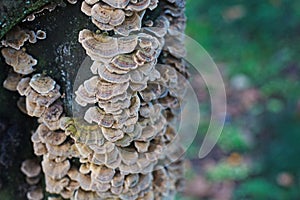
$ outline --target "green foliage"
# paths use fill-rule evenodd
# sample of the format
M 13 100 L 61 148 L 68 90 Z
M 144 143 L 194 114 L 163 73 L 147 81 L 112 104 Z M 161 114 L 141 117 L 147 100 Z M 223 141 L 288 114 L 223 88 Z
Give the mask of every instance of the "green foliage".
M 296 0 L 281 0 L 275 1 L 269 0 L 233 0 L 229 1 L 205 0 L 196 0 L 198 1 L 187 0 L 187 12 L 188 19 L 187 34 L 196 39 L 213 57 L 218 62 L 225 62 L 228 66 L 227 70 L 230 76 L 241 73 L 247 75 L 256 86 L 262 88 L 260 91 L 268 97 L 275 95 L 279 95 L 287 99 L 291 98 L 296 99 L 300 94 L 300 83 L 295 81 L 299 78 L 300 66 L 296 56 L 300 53 L 298 32 L 300 21 L 300 2 Z M 237 18 L 229 20 L 226 13 L 235 9 L 237 14 L 241 14 Z
M 230 124 L 225 126 L 222 134 L 218 142 L 218 147 L 226 154 L 235 151 L 246 154 L 251 157 L 253 163 L 250 167 L 244 164 L 233 166 L 221 159 L 217 165 L 207 171 L 207 177 L 214 181 L 234 180 L 239 184 L 234 192 L 234 199 L 264 200 L 299 199 L 300 161 L 299 163 L 300 148 L 299 144 L 300 138 L 299 132 L 300 128 L 300 108 L 297 112 L 297 102 L 300 96 L 300 65 L 299 61 L 300 43 L 299 31 L 300 25 L 300 0 L 232 0 L 228 1 L 210 0 L 187 0 L 187 34 L 196 40 L 204 47 L 217 63 L 221 62 L 229 79 L 238 74 L 242 74 L 249 78 L 251 83 L 262 95 L 263 100 L 253 107 L 247 114 L 247 118 L 233 119 Z M 294 178 L 294 184 L 288 187 L 280 187 L 276 181 L 277 175 L 282 172 L 289 172 Z M 243 132 L 247 127 L 248 119 L 252 117 L 251 122 L 256 120 L 253 145 L 256 148 L 250 148 L 249 143 Z M 259 166 L 257 170 L 254 166 Z
M 223 161 L 221 162 L 220 162 L 215 166 L 207 170 L 207 176 L 210 180 L 215 181 L 234 180 L 240 180 L 244 179 L 249 175 L 250 171 L 248 164 L 232 165 L 224 161 Z
M 234 199 L 238 200 L 242 199 L 261 200 L 269 199 L 270 200 L 278 200 L 282 199 L 284 191 L 280 188 L 264 179 L 258 178 L 254 178 L 256 179 L 249 180 L 246 182 L 241 184 L 236 190 L 234 195 Z
M 244 151 L 248 149 L 248 145 L 244 135 L 243 134 L 242 130 L 239 129 L 239 128 L 232 125 L 225 125 L 225 126 L 219 139 L 218 142 L 219 147 L 225 152 L 238 151 Z
M 300 130 L 299 116 L 291 110 L 293 108 L 286 108 L 286 110 L 281 112 L 276 115 L 272 113 L 267 113 L 265 117 L 265 128 L 269 130 L 271 134 L 267 143 L 261 145 L 261 151 L 265 152 L 264 162 L 266 166 L 266 172 L 275 174 L 283 171 L 288 171 L 296 174 L 300 177 L 300 165 L 299 161 L 300 149 L 299 143 L 300 139 L 299 129 Z M 300 191 L 299 194 L 300 197 Z

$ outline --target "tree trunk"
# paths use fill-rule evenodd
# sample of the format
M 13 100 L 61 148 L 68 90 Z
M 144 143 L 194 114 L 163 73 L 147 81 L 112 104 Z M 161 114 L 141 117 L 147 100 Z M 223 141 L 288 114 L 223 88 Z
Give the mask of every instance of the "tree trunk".
M 39 187 L 43 186 L 43 196 L 61 196 L 68 199 L 105 199 L 109 197 L 116 199 L 172 199 L 182 183 L 182 162 L 180 144 L 173 142 L 176 133 L 172 125 L 178 115 L 179 106 L 174 103 L 181 100 L 184 93 L 182 75 L 186 76 L 186 69 L 177 49 L 170 50 L 173 44 L 167 42 L 172 40 L 171 33 L 184 31 L 184 0 L 161 0 L 156 7 L 154 0 L 137 3 L 121 0 L 108 0 L 98 3 L 88 0 L 74 4 L 60 2 L 55 9 L 45 0 L 4 2 L 0 2 L 1 18 L 1 27 L 0 36 L 3 40 L 0 81 L 10 83 L 7 77 L 18 77 L 12 81 L 12 86 L 4 86 L 14 91 L 0 87 L 1 106 L 0 114 L 0 196 L 4 199 L 21 199 L 39 193 Z M 31 186 L 19 170 L 24 159 L 34 158 L 34 152 L 39 158 L 43 171 L 42 180 Z M 88 55 L 90 66 L 93 62 L 97 69 L 93 77 L 83 78 L 79 76 L 83 61 Z M 22 61 L 16 64 L 7 54 L 16 56 L 19 52 L 31 57 L 31 63 L 37 60 L 37 64 L 21 70 Z M 102 43 L 117 36 L 134 42 L 126 43 L 115 52 L 114 43 Z M 87 91 L 84 81 L 88 81 L 98 93 L 93 95 L 96 99 L 90 100 L 91 96 L 85 96 Z M 30 41 L 30 31 L 34 31 L 39 39 L 36 43 Z M 78 117 L 85 113 L 85 121 L 92 120 L 93 124 L 82 123 Z M 22 38 L 20 33 L 26 36 L 24 45 L 14 46 Z M 93 11 L 81 12 L 82 4 Z M 111 13 L 114 9 L 109 22 L 103 12 Z M 46 33 L 46 39 L 37 35 L 39 31 Z M 172 141 L 178 149 L 167 147 Z M 140 23 L 133 19 L 135 15 L 140 19 Z M 113 63 L 121 65 L 109 68 Z M 117 110 L 111 109 L 115 105 L 119 106 Z M 102 93 L 109 90 L 110 96 Z M 130 44 L 135 44 L 134 48 L 130 50 Z M 120 62 L 129 57 L 128 62 Z M 102 65 L 99 61 L 108 63 Z M 76 96 L 72 90 L 77 90 Z M 157 41 L 158 48 L 154 47 Z M 82 85 L 82 90 L 77 88 Z M 125 118 L 122 113 L 127 113 Z M 97 78 L 97 84 L 93 82 Z M 120 45 L 119 39 L 116 44 Z M 84 14 L 93 15 L 89 17 Z M 132 11 L 128 11 L 130 6 Z M 132 61 L 132 65 L 127 63 Z

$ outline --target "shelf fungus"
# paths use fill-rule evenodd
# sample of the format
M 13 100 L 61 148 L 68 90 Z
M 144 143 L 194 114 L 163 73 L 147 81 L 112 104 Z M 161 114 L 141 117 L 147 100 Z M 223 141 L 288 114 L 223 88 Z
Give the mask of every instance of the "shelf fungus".
M 13 91 L 17 91 L 17 86 L 22 77 L 21 75 L 14 72 L 10 72 L 7 77 L 3 83 L 3 87 L 7 89 L 8 90 Z
M 21 171 L 29 178 L 37 177 L 40 173 L 41 172 L 41 168 L 37 160 L 32 159 L 28 159 L 24 161 L 23 160 L 21 167 Z
M 142 27 L 142 20 L 146 10 L 148 9 L 152 10 L 157 7 L 158 0 L 138 0 L 134 1 L 124 0 L 103 0 L 102 2 L 90 0 L 85 0 L 87 1 L 83 1 L 81 8 L 82 12 L 86 14 L 87 16 L 91 16 L 92 21 L 100 30 L 107 31 L 113 31 L 117 34 L 124 36 L 128 36 L 132 32 L 136 31 L 140 31 Z
M 33 66 L 34 67 L 37 63 L 37 60 L 30 55 L 26 53 L 26 52 L 22 50 L 18 50 L 8 47 L 6 48 L 2 48 L 1 52 L 3 57 L 4 57 L 5 61 L 8 65 L 12 66 L 14 71 L 17 73 L 27 75 L 33 72 L 34 70 Z
M 26 100 L 26 110 L 28 115 L 37 117 L 41 117 L 42 115 L 50 105 L 56 101 L 61 95 L 59 91 L 60 90 L 60 86 L 56 84 L 54 80 L 49 77 L 44 77 L 39 74 L 35 74 L 32 78 L 25 78 L 21 79 L 17 86 L 17 89 L 20 94 L 21 95 L 26 97 L 25 102 Z
M 8 90 L 17 91 L 21 96 L 17 106 L 30 116 L 37 118 L 38 126 L 31 136 L 34 153 L 41 158 L 41 166 L 34 160 L 27 160 L 22 163 L 21 170 L 27 177 L 27 181 L 32 187 L 27 194 L 27 199 L 43 199 L 42 189 L 35 185 L 40 179 L 36 180 L 42 170 L 45 178 L 45 190 L 54 196 L 47 199 L 57 199 L 61 198 L 75 200 L 97 199 L 146 200 L 172 199 L 183 186 L 183 150 L 173 125 L 180 115 L 180 106 L 185 94 L 187 71 L 183 57 L 185 52 L 182 33 L 185 27 L 184 0 L 162 0 L 158 6 L 158 0 L 84 0 L 81 5 L 81 10 L 99 30 L 84 29 L 79 32 L 78 41 L 93 62 L 89 68 L 91 76 L 80 82 L 73 97 L 80 111 L 80 117 L 75 116 L 75 109 L 72 117 L 64 110 L 67 106 L 63 105 L 60 80 L 55 80 L 45 73 L 32 74 L 38 61 L 26 52 L 22 47 L 26 41 L 33 43 L 46 38 L 46 32 L 41 30 L 36 32 L 24 30 L 18 27 L 12 30 L 2 42 L 1 52 L 6 63 L 12 67 L 14 72 L 10 72 L 3 84 Z M 33 16 L 28 16 L 26 20 L 32 20 Z M 72 4 L 77 1 L 67 0 Z
M 30 37 L 30 35 L 26 33 L 26 31 L 22 29 L 18 26 L 15 27 L 7 33 L 5 39 L 1 41 L 2 45 L 6 47 L 10 47 L 16 50 L 20 50 L 20 49 L 24 44 Z
M 179 74 L 178 69 L 182 64 L 181 59 L 184 54 L 182 37 L 176 31 L 182 31 L 180 27 L 174 27 L 175 18 L 184 18 L 177 2 L 166 2 L 163 13 L 147 27 L 136 26 L 135 18 L 142 12 L 152 6 L 156 6 L 157 1 L 142 0 L 140 1 L 102 1 L 105 3 L 85 1 L 82 5 L 83 12 L 92 17 L 92 22 L 96 24 L 101 31 L 114 30 L 115 35 L 108 35 L 104 33 L 95 33 L 89 30 L 85 29 L 79 33 L 79 41 L 93 61 L 90 70 L 94 75 L 83 82 L 77 89 L 75 101 L 81 106 L 86 107 L 84 116 L 85 124 L 93 129 L 84 129 L 82 123 L 72 120 L 64 124 L 63 130 L 72 130 L 70 134 L 79 148 L 82 153 L 82 164 L 79 169 L 72 171 L 72 179 L 84 183 L 74 196 L 78 199 L 87 196 L 99 199 L 113 198 L 124 199 L 161 199 L 174 196 L 176 192 L 182 184 L 183 176 L 182 166 L 183 162 L 181 158 L 183 152 L 171 122 L 180 113 L 180 103 L 184 96 L 186 86 L 183 75 Z M 125 14 L 124 21 L 116 26 L 110 25 L 112 18 L 111 14 L 116 11 Z M 86 138 L 97 139 L 98 143 L 91 142 Z M 126 24 L 130 25 L 130 31 L 126 30 Z M 186 69 L 182 66 L 180 73 Z M 141 31 L 134 34 L 131 31 Z M 170 27 L 174 29 L 169 32 Z M 158 59 L 160 55 L 162 59 Z
M 41 40 L 46 39 L 46 32 L 42 30 L 38 30 L 36 33 L 36 38 Z
M 44 197 L 43 191 L 41 187 L 33 187 L 27 192 L 27 196 L 26 194 L 28 200 L 42 200 Z

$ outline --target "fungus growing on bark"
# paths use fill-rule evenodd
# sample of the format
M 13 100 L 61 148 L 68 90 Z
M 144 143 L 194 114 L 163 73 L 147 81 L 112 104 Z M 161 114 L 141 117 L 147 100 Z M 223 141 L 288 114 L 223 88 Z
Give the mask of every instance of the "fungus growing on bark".
M 42 165 L 44 173 L 48 176 L 53 179 L 60 179 L 64 177 L 68 172 L 71 166 L 69 161 L 67 160 L 65 160 L 61 162 L 56 162 L 55 160 L 45 159 L 45 156 L 43 162 L 42 160 Z
M 51 107 L 46 108 L 45 112 L 43 114 L 40 118 L 39 121 L 46 125 L 50 130 L 58 130 L 59 128 L 60 122 L 60 118 L 63 112 L 63 108 L 61 103 L 59 102 L 55 102 L 55 103 L 50 106 Z
M 100 1 L 98 0 L 85 0 L 86 3 L 90 5 L 92 5 Z
M 44 197 L 43 192 L 41 187 L 34 187 L 32 188 L 28 191 L 26 195 L 28 200 L 42 200 Z
M 110 58 L 120 54 L 123 54 L 132 52 L 135 48 L 137 44 L 137 36 L 133 36 L 123 37 L 117 38 L 108 36 L 105 34 L 99 34 L 93 33 L 93 32 L 86 29 L 83 30 L 79 32 L 79 41 L 83 46 L 85 49 L 87 54 L 94 60 L 99 61 L 103 61 L 103 58 Z
M 27 177 L 31 178 L 35 177 L 39 175 L 41 171 L 41 168 L 38 162 L 37 161 L 37 160 L 32 159 L 28 159 L 24 161 L 23 161 L 21 166 L 21 170 Z
M 21 95 L 26 97 L 26 110 L 28 115 L 32 116 L 41 117 L 41 116 L 49 106 L 57 100 L 61 95 L 59 91 L 60 87 L 60 86 L 55 83 L 55 81 L 48 77 L 44 77 L 39 74 L 37 74 L 31 78 L 28 77 L 26 78 L 21 79 L 17 86 L 17 89 L 20 94 Z
M 28 41 L 31 43 L 36 43 L 37 41 L 37 37 L 35 32 L 33 31 L 29 31 L 26 33 L 30 36 L 29 37 Z
M 124 22 L 125 18 L 125 13 L 123 10 L 119 9 L 113 9 L 108 6 L 105 5 L 100 3 L 96 3 L 98 4 L 93 5 L 91 9 L 91 15 L 93 23 L 98 26 L 98 28 L 102 29 L 103 30 L 110 30 L 114 29 L 115 26 L 119 26 L 120 25 Z M 88 12 L 87 12 L 88 14 L 90 13 Z
M 22 173 L 26 175 L 26 182 L 31 186 L 29 190 L 26 195 L 28 199 L 33 199 L 31 200 L 39 199 L 43 199 L 43 192 L 41 187 L 37 185 L 39 182 L 41 178 L 40 173 L 41 175 L 41 167 L 39 161 L 36 159 L 28 159 L 24 161 L 23 160 L 21 167 L 21 169 Z
M 7 47 L 9 48 L 2 48 L 1 52 L 4 58 L 5 58 L 5 62 L 9 65 L 13 67 L 14 71 L 17 73 L 26 75 L 32 73 L 34 70 L 33 65 L 34 67 L 37 63 L 37 60 L 33 58 L 33 57 L 22 50 L 17 50 Z
M 35 154 L 42 157 L 42 169 L 45 175 L 46 192 L 57 194 L 64 198 L 78 199 L 159 199 L 172 198 L 181 185 L 183 175 L 180 142 L 175 140 L 176 132 L 171 125 L 171 118 L 165 113 L 172 113 L 175 117 L 180 109 L 178 101 L 183 98 L 185 85 L 183 79 L 176 71 L 185 72 L 184 64 L 181 59 L 184 53 L 182 39 L 176 31 L 183 31 L 184 25 L 184 19 L 181 1 L 164 1 L 159 16 L 149 19 L 144 16 L 147 9 L 152 10 L 156 8 L 158 0 L 84 0 L 81 5 L 82 12 L 91 17 L 91 21 L 100 29 L 95 32 L 85 29 L 80 31 L 78 39 L 86 53 L 94 61 L 90 68 L 93 75 L 82 82 L 75 93 L 75 101 L 81 107 L 85 107 L 82 119 L 67 117 L 61 101 L 60 85 L 48 75 L 42 74 L 28 75 L 34 71 L 33 66 L 37 64 L 36 60 L 24 51 L 12 48 L 22 46 L 26 39 L 33 43 L 38 39 L 46 39 L 46 32 L 40 30 L 35 33 L 20 30 L 13 35 L 18 39 L 18 44 L 7 36 L 6 41 L 7 46 L 1 50 L 7 64 L 11 65 L 15 72 L 26 75 L 26 77 L 11 75 L 7 78 L 5 85 L 12 90 L 16 90 L 23 96 L 18 105 L 30 116 L 38 117 L 39 126 L 31 137 Z M 38 199 L 42 198 L 36 190 L 32 190 L 27 196 Z M 33 182 L 37 180 L 29 179 Z
M 37 39 L 41 39 L 40 40 L 46 39 L 46 32 L 42 30 L 38 30 L 36 33 L 36 34 Z
M 76 4 L 77 2 L 77 0 L 69 0 L 67 1 L 71 4 Z
M 142 18 L 139 14 L 134 12 L 132 15 L 127 17 L 124 22 L 120 25 L 115 27 L 115 32 L 121 35 L 128 36 L 131 32 L 140 30 L 141 28 Z M 144 13 L 140 14 L 143 15 L 143 14 Z
M 18 26 L 16 26 L 7 33 L 5 38 L 6 39 L 1 41 L 2 45 L 6 47 L 10 47 L 16 50 L 20 50 L 20 49 L 24 44 L 30 37 L 30 35 L 26 33 L 27 32 L 23 30 Z
M 90 16 L 92 15 L 91 12 L 92 7 L 85 1 L 83 1 L 81 5 L 81 10 L 85 15 Z
M 7 77 L 3 83 L 3 87 L 7 89 L 8 90 L 13 91 L 17 91 L 17 86 L 22 77 L 21 75 L 13 72 L 10 72 Z
M 116 8 L 125 8 L 128 4 L 130 0 L 101 0 L 104 2 L 111 6 L 111 7 Z
M 40 74 L 35 74 L 31 79 L 29 83 L 29 84 L 33 90 L 34 89 L 37 92 L 41 94 L 45 94 L 49 92 L 55 88 L 56 82 L 54 80 L 47 76 L 44 76 Z

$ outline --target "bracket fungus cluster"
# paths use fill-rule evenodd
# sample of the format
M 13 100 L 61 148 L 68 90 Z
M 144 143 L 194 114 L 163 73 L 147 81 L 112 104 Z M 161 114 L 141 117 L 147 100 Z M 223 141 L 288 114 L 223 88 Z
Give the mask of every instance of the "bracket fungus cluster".
M 45 177 L 46 192 L 59 195 L 65 199 L 83 200 L 90 199 L 156 199 L 172 199 L 177 191 L 181 190 L 183 183 L 183 150 L 180 145 L 174 125 L 180 112 L 180 103 L 183 99 L 187 74 L 186 66 L 182 58 L 184 54 L 182 33 L 185 27 L 184 0 L 114 0 L 84 0 L 81 6 L 82 12 L 91 18 L 92 23 L 100 30 L 95 32 L 87 29 L 80 30 L 78 39 L 86 53 L 93 62 L 89 69 L 93 75 L 82 82 L 75 93 L 75 101 L 84 111 L 82 119 L 66 115 L 61 98 L 60 85 L 47 74 L 32 74 L 38 61 L 21 48 L 25 41 L 32 42 L 46 37 L 46 32 L 40 30 L 36 32 L 17 29 L 8 34 L 6 38 L 2 43 L 5 47 L 1 51 L 6 63 L 14 68 L 9 75 L 4 84 L 7 89 L 18 92 L 22 96 L 17 105 L 30 116 L 37 117 L 39 125 L 32 135 L 31 139 L 35 154 L 42 157 L 41 167 Z M 28 169 L 22 166 L 22 170 L 28 176 Z M 153 14 L 158 5 L 161 12 Z M 41 191 L 35 191 L 27 195 L 31 196 Z M 54 195 L 47 199 L 57 199 Z M 69 0 L 72 4 L 77 2 Z
M 28 159 L 24 161 L 23 160 L 21 167 L 21 169 L 22 173 L 26 175 L 26 182 L 31 186 L 29 190 L 26 195 L 28 200 L 42 200 L 44 196 L 41 186 L 38 186 L 39 181 L 40 183 L 41 175 L 41 167 L 37 160 L 35 159 Z
M 122 0 L 100 1 L 86 1 L 82 3 L 82 11 L 91 18 L 93 22 L 101 32 L 96 32 L 86 29 L 79 32 L 79 41 L 93 62 L 90 68 L 93 76 L 86 80 L 77 88 L 75 101 L 81 106 L 85 107 L 83 121 L 76 121 L 76 119 L 66 118 L 64 122 L 65 130 L 75 142 L 81 155 L 79 168 L 73 170 L 68 174 L 80 183 L 80 187 L 75 196 L 79 199 L 93 198 L 98 199 L 158 199 L 171 198 L 183 183 L 183 162 L 181 156 L 183 152 L 176 137 L 176 131 L 172 125 L 180 109 L 180 103 L 184 95 L 186 70 L 182 58 L 184 54 L 182 35 L 184 24 L 183 3 L 178 1 L 165 1 L 164 12 L 151 23 L 143 26 L 143 17 L 147 9 L 152 10 L 157 6 L 158 1 L 126 1 Z M 105 31 L 113 31 L 112 36 Z
M 156 8 L 159 0 L 136 0 L 132 1 L 128 0 L 101 0 L 103 1 L 95 0 L 87 0 L 83 1 L 81 9 L 83 13 L 91 17 L 92 21 L 100 30 L 107 31 L 113 31 L 117 34 L 125 36 L 129 36 L 130 32 L 136 31 L 140 31 L 142 26 L 142 20 L 145 13 L 146 9 L 152 10 Z

